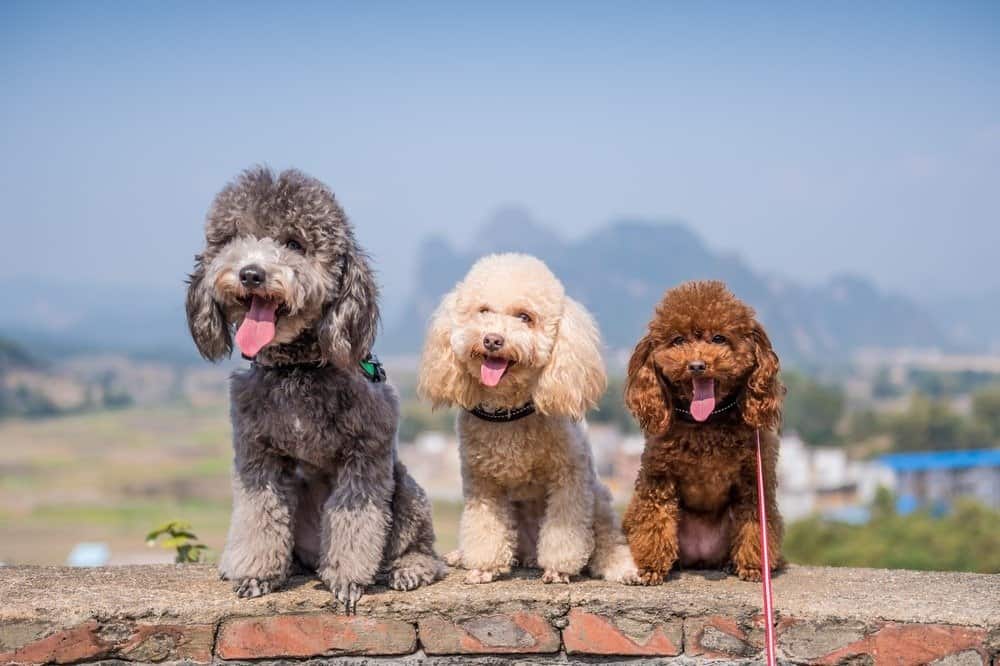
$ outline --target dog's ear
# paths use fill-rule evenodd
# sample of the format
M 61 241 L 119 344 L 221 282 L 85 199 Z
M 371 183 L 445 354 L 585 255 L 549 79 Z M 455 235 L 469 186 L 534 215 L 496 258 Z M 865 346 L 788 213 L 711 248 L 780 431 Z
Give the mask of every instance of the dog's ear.
M 342 367 L 351 367 L 356 365 L 370 353 L 373 347 L 379 322 L 378 289 L 374 276 L 364 252 L 356 247 L 350 247 L 340 258 L 339 288 L 335 299 L 328 306 L 316 329 L 321 349 L 326 360 Z
M 551 415 L 566 415 L 576 420 L 582 419 L 588 409 L 594 407 L 606 388 L 607 383 L 598 330 L 591 316 L 579 303 L 567 297 L 548 364 L 542 370 L 534 395 L 535 405 L 541 413 Z
M 656 343 L 648 333 L 637 343 L 629 362 L 625 392 L 626 405 L 636 418 L 643 432 L 649 436 L 664 435 L 670 427 L 672 416 L 672 408 L 671 399 L 668 392 L 664 391 L 652 358 Z
M 462 397 L 468 390 L 470 381 L 451 344 L 452 321 L 457 294 L 453 291 L 444 297 L 432 316 L 422 353 L 419 367 L 417 392 L 419 397 L 430 401 L 434 407 L 449 406 L 457 403 L 464 405 L 468 401 Z
M 780 425 L 781 415 L 781 405 L 785 390 L 778 377 L 780 367 L 778 357 L 774 352 L 767 334 L 759 323 L 755 321 L 749 336 L 752 344 L 755 363 L 746 383 L 746 390 L 742 408 L 742 415 L 745 422 L 753 427 L 774 430 Z
M 220 307 L 213 297 L 213 287 L 205 281 L 205 264 L 203 255 L 196 255 L 195 260 L 195 267 L 188 280 L 188 288 L 186 298 L 186 313 L 190 333 L 201 355 L 208 360 L 217 361 L 230 355 L 232 350 L 232 338 L 230 328 Z

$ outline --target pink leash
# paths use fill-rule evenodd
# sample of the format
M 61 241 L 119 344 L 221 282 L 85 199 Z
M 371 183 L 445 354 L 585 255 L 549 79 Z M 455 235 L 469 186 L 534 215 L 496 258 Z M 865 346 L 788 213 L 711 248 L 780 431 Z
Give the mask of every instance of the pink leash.
M 774 621 L 773 600 L 771 578 L 771 568 L 769 559 L 768 536 L 762 455 L 759 428 L 756 433 L 757 481 L 758 511 L 762 549 L 763 608 L 764 612 L 766 648 L 766 662 L 768 666 L 776 666 L 776 653 L 774 631 Z

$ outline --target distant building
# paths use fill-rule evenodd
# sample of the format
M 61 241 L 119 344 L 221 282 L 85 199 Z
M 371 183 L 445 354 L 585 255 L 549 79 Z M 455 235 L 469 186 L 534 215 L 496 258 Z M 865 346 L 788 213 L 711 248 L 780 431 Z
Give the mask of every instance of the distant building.
M 778 478 L 778 504 L 786 521 L 793 521 L 817 513 L 831 518 L 857 522 L 866 520 L 856 510 L 871 502 L 879 485 L 892 488 L 894 479 L 890 470 L 877 462 L 851 460 L 843 447 L 808 447 L 795 433 L 782 436 L 777 472 Z
M 993 509 L 1000 510 L 1000 449 L 948 451 L 889 454 L 881 457 L 880 462 L 893 471 L 896 478 L 896 490 L 900 508 L 904 510 L 924 506 L 946 509 L 956 497 L 970 497 Z

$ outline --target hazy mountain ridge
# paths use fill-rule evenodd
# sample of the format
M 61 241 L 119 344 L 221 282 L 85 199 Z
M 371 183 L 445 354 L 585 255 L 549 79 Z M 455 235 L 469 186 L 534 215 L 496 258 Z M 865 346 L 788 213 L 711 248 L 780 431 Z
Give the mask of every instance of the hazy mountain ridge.
M 905 297 L 882 291 L 866 278 L 841 275 L 820 286 L 807 286 L 752 270 L 739 256 L 712 251 L 686 224 L 630 220 L 618 221 L 575 240 L 562 240 L 533 221 L 527 212 L 508 209 L 493 217 L 478 231 L 470 247 L 458 248 L 439 236 L 427 239 L 419 249 L 413 295 L 401 317 L 387 326 L 378 346 L 390 353 L 417 352 L 425 325 L 439 299 L 468 269 L 475 259 L 488 252 L 513 251 L 526 252 L 541 257 L 566 284 L 568 292 L 587 306 L 598 320 L 606 343 L 612 349 L 631 349 L 646 327 L 653 307 L 666 288 L 690 279 L 721 279 L 728 283 L 736 294 L 754 306 L 782 355 L 803 360 L 841 359 L 862 347 L 921 347 L 954 348 L 954 343 L 929 313 Z
M 56 279 L 46 280 L 19 278 L 7 280 L 7 307 L 0 310 L 0 335 L 17 342 L 35 356 L 46 357 L 72 356 L 92 352 L 111 352 L 176 361 L 194 361 L 199 357 L 188 335 L 184 309 L 185 286 L 180 275 L 176 289 L 140 286 L 131 283 L 78 285 Z
M 822 285 L 806 285 L 755 270 L 736 254 L 713 251 L 688 225 L 632 219 L 618 221 L 572 241 L 560 237 L 518 208 L 505 208 L 489 219 L 463 248 L 440 236 L 427 237 L 417 249 L 414 280 L 401 315 L 385 322 L 377 343 L 378 354 L 412 354 L 420 350 L 429 316 L 441 298 L 480 256 L 491 252 L 518 251 L 533 254 L 545 260 L 566 285 L 570 294 L 584 303 L 597 317 L 607 346 L 614 350 L 630 350 L 644 331 L 653 307 L 665 289 L 686 280 L 712 278 L 725 280 L 739 296 L 754 305 L 783 357 L 805 361 L 838 361 L 862 347 L 931 347 L 945 350 L 988 349 L 1000 326 L 989 325 L 997 310 L 955 301 L 925 308 L 902 296 L 884 292 L 864 277 L 839 276 Z M 80 286 L 55 280 L 7 279 L 8 307 L 0 309 L 0 334 L 23 345 L 34 358 L 112 351 L 172 361 L 199 362 L 187 332 L 183 308 L 184 276 L 179 276 L 175 289 L 147 288 L 132 284 Z

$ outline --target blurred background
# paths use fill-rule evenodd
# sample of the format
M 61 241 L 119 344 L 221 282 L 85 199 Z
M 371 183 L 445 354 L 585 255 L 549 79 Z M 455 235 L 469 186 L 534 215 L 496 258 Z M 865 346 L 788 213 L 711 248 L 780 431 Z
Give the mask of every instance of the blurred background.
M 332 186 L 379 269 L 384 323 L 376 348 L 405 401 L 399 448 L 416 477 L 433 496 L 441 551 L 453 547 L 461 493 L 451 412 L 432 412 L 413 395 L 422 330 L 435 303 L 481 253 L 523 250 L 543 258 L 597 318 L 605 336 L 611 388 L 589 421 L 599 470 L 623 507 L 629 497 L 643 443 L 622 401 L 623 366 L 664 289 L 690 278 L 720 278 L 756 307 L 781 356 L 788 393 L 780 469 L 780 500 L 788 525 L 787 552 L 792 562 L 1000 572 L 1000 153 L 1000 5 L 994 2 L 906 3 L 417 3 L 50 3 L 0 2 L 0 225 L 0 561 L 9 564 L 123 564 L 219 554 L 228 520 L 230 450 L 226 382 L 239 360 L 213 366 L 199 359 L 185 329 L 182 283 L 201 244 L 204 215 L 215 192 L 245 167 L 302 168 Z M 166 540 L 147 548 L 146 534 L 168 521 Z

